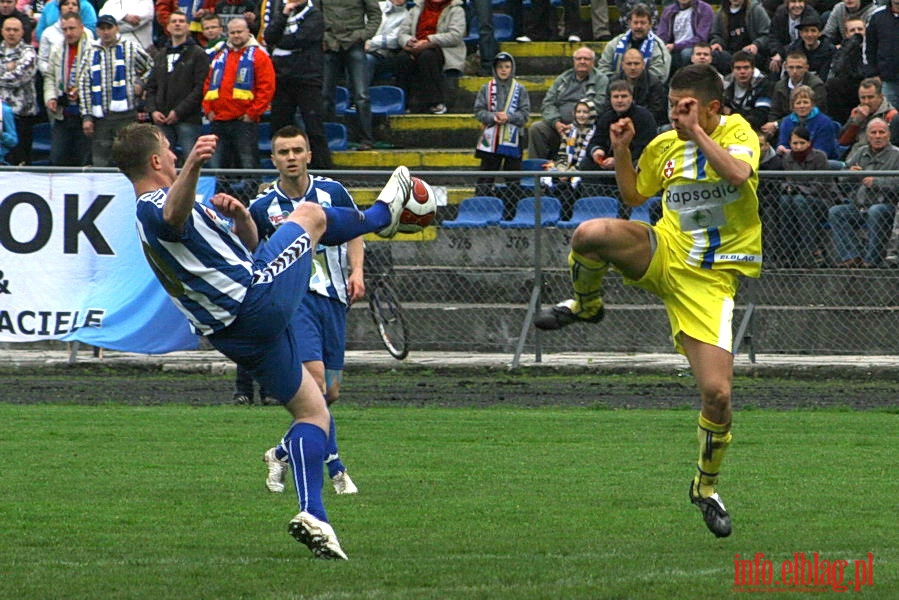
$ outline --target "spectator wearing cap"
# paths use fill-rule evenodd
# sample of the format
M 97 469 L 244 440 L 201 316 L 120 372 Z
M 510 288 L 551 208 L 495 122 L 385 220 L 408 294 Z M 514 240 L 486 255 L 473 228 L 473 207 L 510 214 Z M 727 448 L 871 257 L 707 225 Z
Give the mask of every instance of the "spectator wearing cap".
M 117 20 L 114 16 L 106 14 L 99 17 L 97 24 L 98 38 L 86 53 L 79 78 L 79 98 L 84 134 L 91 139 L 91 146 L 93 166 L 102 167 L 111 166 L 111 155 L 112 143 L 118 131 L 134 121 L 136 116 L 136 104 L 143 92 L 144 82 L 152 67 L 152 59 L 142 47 L 128 40 L 121 39 Z
M 807 15 L 802 18 L 796 27 L 799 33 L 799 38 L 790 44 L 787 48 L 787 52 L 801 52 L 807 56 L 810 71 L 818 75 L 822 81 L 826 81 L 836 49 L 833 43 L 828 38 L 822 37 L 820 18 L 816 15 Z

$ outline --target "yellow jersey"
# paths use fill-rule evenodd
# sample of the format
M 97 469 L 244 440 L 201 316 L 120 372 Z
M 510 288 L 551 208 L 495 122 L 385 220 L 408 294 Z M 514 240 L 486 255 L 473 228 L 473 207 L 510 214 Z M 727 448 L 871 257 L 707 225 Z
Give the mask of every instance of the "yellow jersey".
M 674 129 L 660 134 L 646 147 L 638 162 L 636 188 L 640 195 L 650 197 L 662 190 L 662 217 L 654 227 L 668 234 L 682 252 L 686 264 L 702 269 L 733 270 L 750 277 L 758 277 L 761 271 L 762 255 L 762 242 L 757 193 L 758 181 L 759 148 L 758 137 L 746 120 L 740 115 L 722 116 L 711 137 L 733 157 L 750 165 L 753 174 L 742 184 L 735 186 L 722 179 L 714 170 L 696 142 L 679 140 Z

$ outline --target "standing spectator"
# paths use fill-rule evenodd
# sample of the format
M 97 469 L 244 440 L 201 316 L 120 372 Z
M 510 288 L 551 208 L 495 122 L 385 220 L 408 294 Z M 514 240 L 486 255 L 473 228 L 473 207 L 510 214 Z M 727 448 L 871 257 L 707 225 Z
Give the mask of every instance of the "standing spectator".
M 24 41 L 24 26 L 18 17 L 10 16 L 2 22 L 2 34 L 3 42 L 0 46 L 0 99 L 11 107 L 15 116 L 15 122 L 18 144 L 5 158 L 9 163 L 15 165 L 31 165 L 32 132 L 34 125 L 38 119 L 38 105 L 35 84 L 35 78 L 37 74 L 37 56 L 33 47 Z
M 840 267 L 878 267 L 883 266 L 886 247 L 890 237 L 899 191 L 899 182 L 896 177 L 876 177 L 872 175 L 861 179 L 854 198 L 847 199 L 846 203 L 832 206 L 829 211 L 829 221 Z M 849 169 L 855 171 L 899 171 L 899 149 L 890 144 L 888 126 L 884 120 L 877 118 L 869 122 L 866 129 L 867 143 L 851 153 L 846 161 Z M 856 232 L 859 228 L 867 226 L 867 246 L 863 249 Z
M 753 0 L 729 0 L 717 13 L 713 24 L 710 42 L 714 55 L 713 63 L 722 74 L 728 74 L 732 61 L 732 55 L 740 50 L 756 56 L 755 64 L 766 65 L 770 31 L 770 19 L 764 8 Z
M 602 42 L 610 41 L 613 37 L 610 29 L 608 0 L 591 0 L 590 5 L 592 36 L 593 41 Z
M 50 52 L 53 47 L 62 43 L 64 39 L 64 35 L 62 31 L 61 18 L 51 26 L 45 29 L 41 35 L 37 50 L 38 54 L 38 61 L 37 66 L 38 70 L 42 75 L 46 72 L 48 65 Z M 80 14 L 80 7 L 79 0 L 62 0 L 61 9 L 63 14 L 71 13 Z M 87 30 L 91 41 L 94 39 L 93 33 Z
M 31 44 L 33 23 L 32 19 L 25 13 L 17 9 L 15 0 L 0 0 L 0 29 L 8 18 L 14 18 L 18 19 L 23 29 L 22 39 L 26 44 Z M 40 33 L 36 37 L 40 39 Z M 57 20 L 58 18 L 58 10 L 57 12 Z
M 218 136 L 218 143 L 211 164 L 216 168 L 259 169 L 259 149 L 258 122 L 273 98 L 276 78 L 270 57 L 251 34 L 246 21 L 243 17 L 234 17 L 227 23 L 228 42 L 213 58 L 204 88 L 203 110 L 212 125 L 212 132 Z
M 515 79 L 515 63 L 512 55 L 502 51 L 493 60 L 494 77 L 482 85 L 474 104 L 474 115 L 483 129 L 476 146 L 475 156 L 481 160 L 480 171 L 521 171 L 525 127 L 530 113 L 529 95 L 525 87 Z M 480 189 L 493 183 L 493 178 L 479 178 L 477 184 Z M 506 213 L 510 212 L 511 198 L 503 198 L 506 203 Z M 480 194 L 485 190 L 479 189 Z
M 240 17 L 244 19 L 251 34 L 255 36 L 260 30 L 259 19 L 256 13 L 259 4 L 254 0 L 218 0 L 215 5 L 215 11 L 219 16 L 226 28 L 232 19 Z
M 96 167 L 110 166 L 112 145 L 117 133 L 136 118 L 136 101 L 142 95 L 144 78 L 148 76 L 153 63 L 149 56 L 139 45 L 119 38 L 117 19 L 110 15 L 103 15 L 97 20 L 98 39 L 85 54 L 85 62 L 79 74 L 79 93 L 83 132 L 91 140 L 92 165 Z
M 156 21 L 161 28 L 163 33 L 168 36 L 167 27 L 170 16 L 176 9 L 184 12 L 188 19 L 190 33 L 201 46 L 206 47 L 202 24 L 203 17 L 215 14 L 216 0 L 155 0 L 155 9 Z M 219 36 L 222 36 L 221 22 L 219 22 Z
M 639 3 L 634 6 L 629 15 L 627 31 L 613 38 L 605 47 L 598 64 L 599 70 L 610 78 L 621 69 L 621 65 L 625 52 L 632 47 L 638 49 L 647 65 L 648 71 L 661 81 L 667 82 L 671 65 L 671 56 L 668 51 L 663 40 L 652 31 L 652 14 L 646 4 Z
M 604 110 L 606 106 L 609 79 L 595 67 L 595 52 L 586 46 L 576 49 L 573 56 L 573 67 L 556 77 L 544 97 L 541 109 L 542 120 L 533 123 L 529 128 L 529 140 L 528 153 L 530 158 L 549 159 L 567 134 L 574 120 L 574 110 L 577 103 L 582 100 L 592 101 L 597 110 Z
M 858 94 L 859 104 L 851 110 L 849 118 L 839 135 L 839 144 L 846 146 L 851 145 L 850 153 L 854 153 L 862 146 L 868 143 L 866 136 L 867 125 L 874 119 L 881 119 L 889 125 L 894 121 L 898 111 L 882 93 L 882 83 L 876 78 L 866 78 L 858 85 Z
M 724 80 L 724 105 L 730 114 L 740 114 L 749 122 L 753 129 L 759 129 L 765 122 L 771 107 L 771 89 L 770 80 L 754 65 L 755 55 L 745 51 L 737 51 L 733 56 L 729 74 Z
M 91 142 L 84 132 L 81 117 L 81 99 L 78 84 L 80 77 L 80 70 L 86 67 L 83 57 L 91 53 L 91 47 L 94 40 L 93 35 L 84 26 L 79 13 L 69 12 L 64 14 L 59 21 L 64 37 L 60 43 L 54 43 L 50 50 L 47 69 L 44 73 L 43 90 L 44 100 L 51 126 L 51 141 L 50 164 L 56 166 L 83 166 L 91 164 Z
M 770 134 L 776 132 L 779 120 L 788 115 L 791 109 L 790 97 L 793 89 L 801 85 L 809 86 L 814 91 L 817 105 L 823 112 L 827 112 L 827 103 L 828 97 L 823 80 L 816 75 L 810 72 L 807 57 L 802 52 L 792 52 L 787 55 L 784 68 L 787 76 L 777 81 L 774 86 L 771 98 L 771 107 L 765 124 L 761 127 Z
M 15 116 L 10 106 L 0 99 L 0 164 L 7 164 L 6 157 L 9 151 L 18 145 L 18 139 L 15 127 Z
M 294 115 L 299 107 L 311 151 L 312 168 L 329 169 L 333 167 L 322 115 L 321 95 L 323 76 L 323 54 L 322 45 L 325 28 L 322 12 L 309 1 L 286 2 L 281 9 L 273 12 L 264 34 L 266 43 L 271 52 L 276 78 L 276 85 L 272 102 L 271 129 L 276 132 L 288 125 L 294 125 Z
M 835 4 L 831 11 L 824 26 L 823 35 L 829 39 L 836 45 L 840 46 L 845 38 L 845 25 L 848 20 L 860 20 L 863 24 L 867 22 L 871 14 L 879 4 L 873 0 L 844 0 Z
M 117 20 L 121 38 L 132 42 L 138 45 L 144 50 L 149 51 L 153 45 L 152 27 L 155 13 L 153 0 L 106 0 L 100 11 L 100 15 L 111 15 Z
M 842 44 L 834 56 L 825 84 L 828 101 L 826 112 L 838 122 L 842 123 L 846 122 L 855 103 L 852 95 L 844 93 L 848 90 L 857 89 L 864 76 L 863 50 L 865 27 L 864 22 L 859 19 L 851 19 L 846 21 Z
M 44 5 L 35 30 L 35 36 L 39 41 L 44 30 L 58 21 L 61 15 L 60 8 L 60 3 L 56 0 L 51 0 Z M 96 33 L 97 17 L 97 13 L 93 4 L 88 0 L 79 0 L 80 14 L 84 27 L 89 30 L 94 34 Z M 0 18 L 1 20 L 4 7 L 3 0 L 0 0 Z
M 769 42 L 770 58 L 768 69 L 772 75 L 778 75 L 780 71 L 787 53 L 787 47 L 795 41 L 800 39 L 798 26 L 802 19 L 819 18 L 817 11 L 806 3 L 806 0 L 786 0 L 786 2 L 777 8 L 771 22 Z
M 676 0 L 664 8 L 655 32 L 664 43 L 672 58 L 672 71 L 691 63 L 693 48 L 697 43 L 710 41 L 711 29 L 715 16 L 714 9 L 705 0 Z
M 169 37 L 164 48 L 158 53 L 147 83 L 146 105 L 152 121 L 166 136 L 172 149 L 180 145 L 182 159 L 190 152 L 201 132 L 202 124 L 202 114 L 201 105 L 205 80 L 208 74 L 210 61 L 206 53 L 194 40 L 190 33 L 187 16 L 183 11 L 177 10 L 170 15 L 167 30 Z
M 791 93 L 791 113 L 781 122 L 777 151 L 782 154 L 789 150 L 791 132 L 796 126 L 803 125 L 808 129 L 814 146 L 825 153 L 829 159 L 840 159 L 836 136 L 838 125 L 816 106 L 814 91 L 807 86 L 799 85 Z
M 829 39 L 821 37 L 820 21 L 818 16 L 805 16 L 798 25 L 800 39 L 793 42 L 787 47 L 787 52 L 801 52 L 807 56 L 810 71 L 818 75 L 822 81 L 826 80 L 836 48 Z
M 776 217 L 777 224 L 772 253 L 778 255 L 785 266 L 810 267 L 823 265 L 824 256 L 819 244 L 820 225 L 825 219 L 827 212 L 826 196 L 821 184 L 810 178 L 788 179 L 781 186 Z M 783 171 L 811 171 L 828 169 L 828 159 L 824 152 L 814 147 L 811 133 L 803 124 L 792 129 L 789 140 L 789 150 L 783 154 Z
M 473 7 L 474 12 L 478 20 L 478 51 L 480 63 L 479 75 L 484 76 L 493 76 L 493 66 L 492 61 L 498 51 L 498 45 L 495 35 L 493 23 L 493 11 L 492 0 L 470 0 L 469 6 Z
M 394 73 L 396 58 L 400 51 L 398 36 L 407 13 L 406 0 L 382 0 L 378 3 L 381 10 L 381 20 L 378 30 L 374 36 L 365 42 L 364 48 L 366 52 L 366 75 L 368 85 L 386 73 Z
M 201 44 L 206 50 L 208 56 L 213 57 L 223 47 L 227 44 L 228 37 L 223 28 L 220 17 L 215 12 L 207 12 L 200 18 L 202 35 L 201 38 Z
M 668 110 L 665 86 L 653 75 L 646 69 L 646 65 L 639 50 L 632 48 L 625 53 L 620 72 L 611 78 L 611 82 L 619 80 L 627 81 L 632 89 L 634 103 L 649 110 L 657 124 L 667 123 L 667 116 Z
M 462 71 L 465 62 L 466 50 L 464 42 L 465 28 L 465 15 L 461 0 L 415 0 L 415 4 L 408 13 L 398 38 L 402 50 L 397 60 L 397 77 L 399 84 L 405 91 L 408 99 L 414 90 L 417 94 L 417 104 L 432 114 L 443 114 L 448 111 L 445 102 L 444 71 Z
M 338 79 L 345 74 L 352 100 L 356 107 L 356 121 L 358 129 L 358 150 L 371 150 L 373 142 L 373 128 L 364 43 L 376 34 L 380 24 L 381 11 L 377 0 L 327 0 L 322 6 L 325 27 L 324 38 L 324 65 L 322 89 L 324 117 L 331 120 L 335 114 L 335 96 Z M 313 147 L 313 158 L 316 151 Z
M 865 74 L 870 77 L 878 76 L 882 82 L 883 93 L 893 106 L 899 107 L 899 16 L 899 0 L 889 0 L 888 5 L 879 7 L 872 12 L 866 26 L 865 43 L 863 47 L 864 58 L 866 67 Z

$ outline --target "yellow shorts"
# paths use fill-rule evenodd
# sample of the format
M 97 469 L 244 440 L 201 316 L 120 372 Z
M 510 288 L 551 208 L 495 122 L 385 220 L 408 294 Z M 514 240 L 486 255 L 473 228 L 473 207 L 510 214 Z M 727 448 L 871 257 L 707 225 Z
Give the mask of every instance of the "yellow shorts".
M 653 227 L 651 233 L 655 236 L 656 247 L 648 269 L 640 280 L 625 279 L 625 283 L 642 288 L 658 296 L 664 303 L 669 319 L 676 350 L 683 355 L 684 351 L 679 339 L 679 334 L 683 333 L 702 342 L 731 351 L 733 342 L 732 323 L 735 297 L 738 286 L 737 274 L 731 271 L 700 269 L 686 264 L 674 244 L 670 243 L 666 234 Z

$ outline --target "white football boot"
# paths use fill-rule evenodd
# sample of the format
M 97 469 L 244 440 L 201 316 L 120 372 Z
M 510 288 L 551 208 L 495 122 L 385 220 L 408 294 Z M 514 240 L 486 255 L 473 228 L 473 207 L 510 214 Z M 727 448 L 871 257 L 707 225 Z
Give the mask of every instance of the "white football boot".
M 389 225 L 376 233 L 381 238 L 391 238 L 396 234 L 403 209 L 411 197 L 411 175 L 407 167 L 399 166 L 395 170 L 378 196 L 376 200 L 387 204 L 391 215 L 391 221 Z
M 263 460 L 267 464 L 268 472 L 265 484 L 267 489 L 271 492 L 276 493 L 282 493 L 285 487 L 284 483 L 287 472 L 289 468 L 289 463 L 278 459 L 275 454 L 275 448 L 272 448 L 264 453 Z
M 358 493 L 358 489 L 346 471 L 340 471 L 332 479 L 332 481 L 335 491 L 338 495 L 349 495 Z
M 330 560 L 348 560 L 347 556 L 342 549 L 334 531 L 330 524 L 320 520 L 306 511 L 302 511 L 291 520 L 289 526 L 289 533 L 298 541 L 308 547 L 316 558 Z

